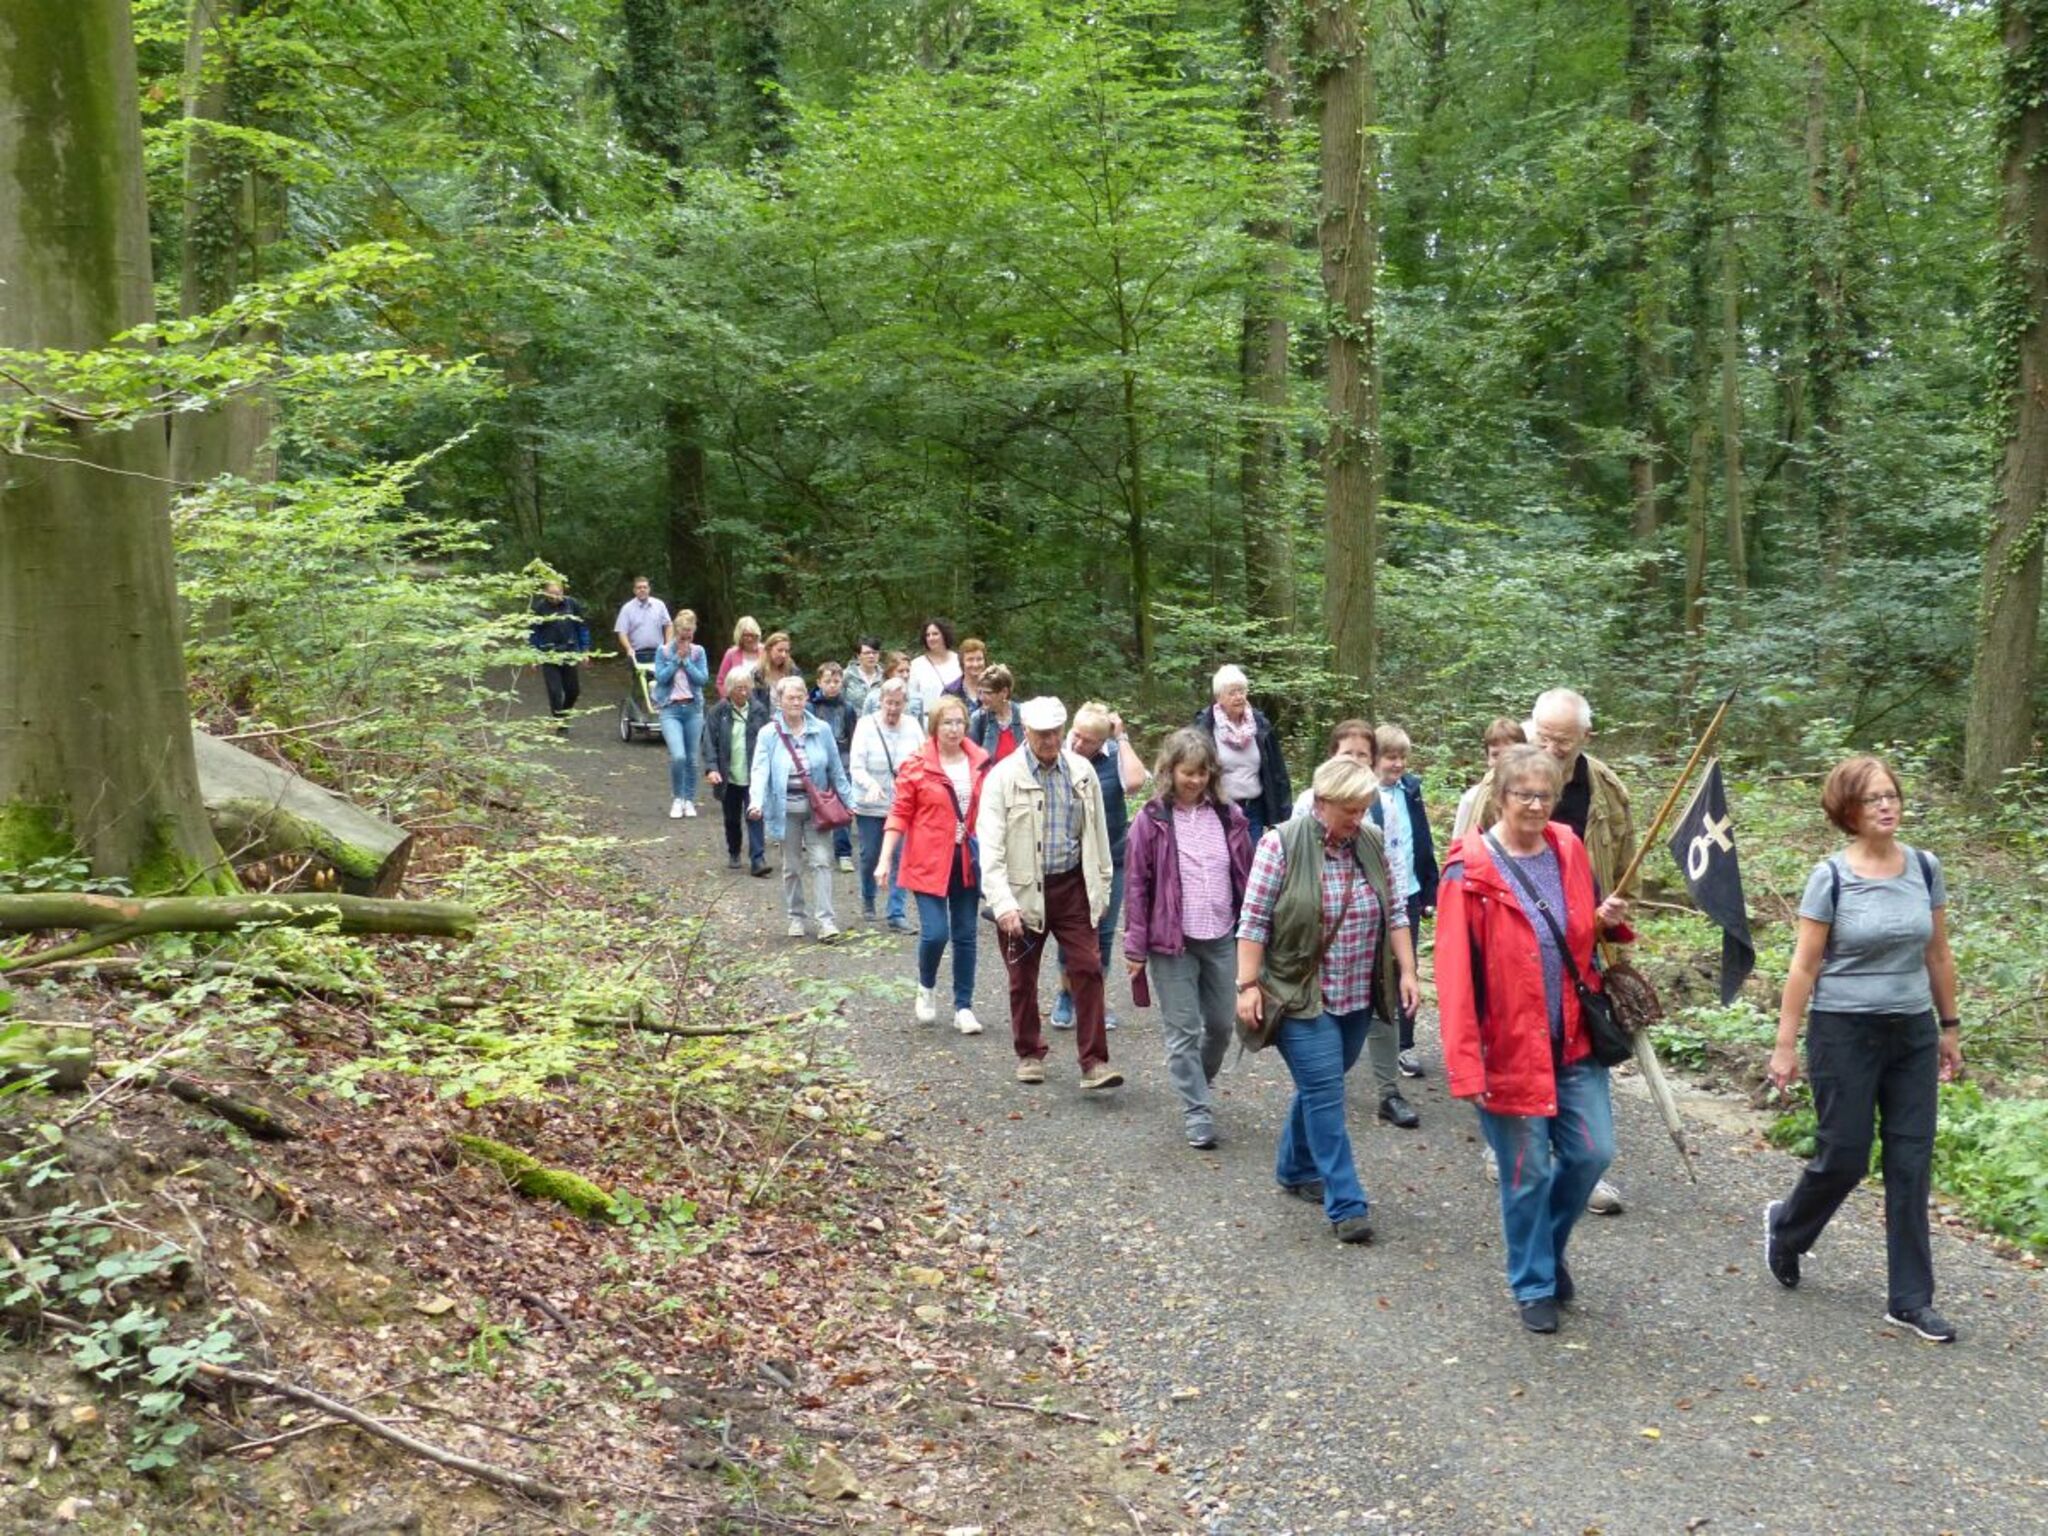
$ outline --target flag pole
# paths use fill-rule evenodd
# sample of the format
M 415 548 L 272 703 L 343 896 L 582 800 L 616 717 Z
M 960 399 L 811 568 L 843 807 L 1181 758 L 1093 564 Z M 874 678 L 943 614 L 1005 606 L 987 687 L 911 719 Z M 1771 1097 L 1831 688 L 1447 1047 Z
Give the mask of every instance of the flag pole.
M 1739 690 L 1731 689 L 1723 699 L 1662 804 L 1646 833 L 1639 839 L 1635 853 L 1611 894 L 1624 895 L 1628 892 L 1651 846 L 1655 844 L 1693 774 L 1712 745 Z

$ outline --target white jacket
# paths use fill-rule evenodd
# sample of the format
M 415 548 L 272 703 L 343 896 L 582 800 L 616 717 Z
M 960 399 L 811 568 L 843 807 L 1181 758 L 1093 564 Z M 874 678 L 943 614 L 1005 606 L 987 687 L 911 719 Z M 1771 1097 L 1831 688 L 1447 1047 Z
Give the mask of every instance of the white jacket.
M 990 772 L 984 783 L 976 829 L 980 850 L 982 893 L 996 918 L 1018 911 L 1029 929 L 1042 931 L 1045 926 L 1044 872 L 1045 796 L 1033 772 L 1035 761 L 1027 745 L 1010 754 Z M 1081 859 L 1092 924 L 1099 924 L 1110 899 L 1113 869 L 1100 784 L 1092 766 L 1078 754 L 1063 748 L 1061 755 L 1073 784 L 1081 815 Z

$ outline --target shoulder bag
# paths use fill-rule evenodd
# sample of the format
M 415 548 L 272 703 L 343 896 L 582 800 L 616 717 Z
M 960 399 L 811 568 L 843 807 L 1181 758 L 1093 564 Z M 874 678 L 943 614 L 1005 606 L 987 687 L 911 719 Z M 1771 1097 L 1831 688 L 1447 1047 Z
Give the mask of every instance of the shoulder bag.
M 1587 985 L 1556 916 L 1534 886 L 1490 831 L 1485 837 L 1497 864 L 1508 872 L 1546 923 L 1568 968 L 1594 1058 L 1603 1066 L 1612 1067 L 1633 1057 L 1634 1045 L 1629 1031 L 1616 1016 L 1607 996 Z
M 1257 987 L 1261 1002 L 1261 1015 L 1257 1025 L 1248 1025 L 1241 1018 L 1234 1021 L 1241 1051 L 1258 1051 L 1272 1045 L 1287 1017 L 1284 1000 L 1280 994 L 1266 983 L 1262 975 Z M 1309 974 L 1319 979 L 1320 969 L 1353 904 L 1359 872 L 1355 855 L 1347 863 L 1347 878 L 1337 917 L 1322 933 L 1312 959 Z M 1316 879 L 1322 879 L 1319 868 Z
M 834 830 L 852 825 L 853 814 L 831 785 L 820 787 L 810 777 L 801 754 L 786 728 L 778 720 L 776 728 L 790 754 L 809 806 L 814 826 L 822 830 Z

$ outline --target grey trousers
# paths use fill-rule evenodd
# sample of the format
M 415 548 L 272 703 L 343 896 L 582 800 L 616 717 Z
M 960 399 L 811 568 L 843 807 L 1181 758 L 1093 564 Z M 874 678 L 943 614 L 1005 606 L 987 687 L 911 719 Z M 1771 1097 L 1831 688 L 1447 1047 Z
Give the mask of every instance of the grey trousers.
M 785 831 L 781 846 L 781 872 L 787 915 L 793 919 L 814 918 L 819 924 L 836 923 L 832 886 L 832 835 L 813 826 L 808 801 L 790 800 L 785 807 Z M 808 872 L 813 892 L 812 911 L 806 914 L 803 896 L 803 881 Z
M 1381 1019 L 1375 1009 L 1368 1021 L 1366 1051 L 1375 1079 L 1378 1098 L 1383 1101 L 1389 1094 L 1399 1093 L 1398 1059 L 1399 1047 L 1396 1023 Z
M 1159 1004 L 1169 1075 L 1187 1116 L 1207 1116 L 1210 1108 L 1209 1085 L 1220 1068 L 1234 1034 L 1236 938 L 1229 936 L 1210 940 L 1187 940 L 1181 955 L 1151 954 L 1146 959 Z

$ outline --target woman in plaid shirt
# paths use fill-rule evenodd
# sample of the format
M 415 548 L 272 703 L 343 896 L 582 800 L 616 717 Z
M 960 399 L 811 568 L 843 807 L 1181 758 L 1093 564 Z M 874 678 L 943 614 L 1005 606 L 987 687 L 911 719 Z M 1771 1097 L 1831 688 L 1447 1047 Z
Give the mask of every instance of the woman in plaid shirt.
M 1324 762 L 1314 776 L 1315 810 L 1263 834 L 1252 862 L 1238 931 L 1237 1010 L 1240 1023 L 1257 1028 L 1270 1005 L 1284 1014 L 1274 1041 L 1288 1067 L 1296 1089 L 1276 1154 L 1276 1179 L 1284 1193 L 1321 1203 L 1339 1241 L 1358 1244 L 1371 1239 L 1367 1196 L 1355 1169 L 1344 1113 L 1344 1079 L 1363 1048 L 1370 1014 L 1376 1009 L 1388 1020 L 1420 1000 L 1405 904 L 1392 900 L 1382 838 L 1364 817 L 1378 786 L 1371 770 L 1345 757 Z

